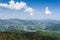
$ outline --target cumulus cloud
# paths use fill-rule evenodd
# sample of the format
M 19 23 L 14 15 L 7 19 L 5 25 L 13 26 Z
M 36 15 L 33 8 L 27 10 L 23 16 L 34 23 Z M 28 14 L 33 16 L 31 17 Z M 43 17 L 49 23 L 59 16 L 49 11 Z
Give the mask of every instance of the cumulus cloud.
M 32 8 L 28 6 L 27 5 L 26 3 L 21 1 L 22 2 L 15 2 L 14 0 L 10 0 L 9 3 L 10 4 L 4 3 L 0 3 L 0 7 L 11 9 L 19 10 L 24 9 L 24 12 L 29 13 L 29 15 L 33 15 L 33 8 Z
M 12 0 L 8 2 L 10 3 L 9 4 L 5 3 L 0 3 L 0 7 L 2 7 L 12 9 L 19 10 L 25 7 L 26 5 L 26 3 L 24 2 L 16 2 L 16 3 Z
M 24 12 L 31 13 L 28 15 L 33 15 L 34 10 L 33 9 L 29 7 L 30 8 L 26 8 Z
M 51 14 L 51 12 L 48 8 L 47 6 L 45 9 L 45 13 L 46 15 Z

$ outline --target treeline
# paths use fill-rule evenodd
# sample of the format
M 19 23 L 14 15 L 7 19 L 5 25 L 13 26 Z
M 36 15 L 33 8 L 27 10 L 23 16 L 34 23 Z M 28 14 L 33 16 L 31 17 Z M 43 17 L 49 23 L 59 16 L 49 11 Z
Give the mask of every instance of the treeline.
M 38 32 L 23 32 L 25 31 L 21 32 L 17 33 L 19 32 L 0 32 L 0 40 L 60 40 L 60 34 L 56 34 L 48 32 L 36 31 Z

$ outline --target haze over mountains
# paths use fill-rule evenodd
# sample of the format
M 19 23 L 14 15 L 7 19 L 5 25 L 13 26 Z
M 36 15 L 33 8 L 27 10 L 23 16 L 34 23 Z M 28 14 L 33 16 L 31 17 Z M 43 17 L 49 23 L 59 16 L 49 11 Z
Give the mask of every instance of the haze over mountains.
M 26 30 L 33 31 L 39 31 L 43 30 L 50 31 L 54 31 L 58 32 L 56 31 L 60 32 L 60 21 L 54 20 L 27 20 L 15 19 L 6 19 L 4 20 L 0 19 L 0 31 L 10 31 L 17 30 L 21 30 L 28 31 Z

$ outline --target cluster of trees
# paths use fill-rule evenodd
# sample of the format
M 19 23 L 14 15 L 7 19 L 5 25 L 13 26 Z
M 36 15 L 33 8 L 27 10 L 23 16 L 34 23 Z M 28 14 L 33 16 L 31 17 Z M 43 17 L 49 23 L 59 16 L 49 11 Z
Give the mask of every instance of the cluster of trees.
M 44 32 L 38 31 L 40 32 L 36 31 L 38 32 L 26 32 L 22 31 L 24 32 L 20 31 L 22 32 L 0 32 L 0 40 L 60 40 L 60 34 L 56 34 L 48 32 Z

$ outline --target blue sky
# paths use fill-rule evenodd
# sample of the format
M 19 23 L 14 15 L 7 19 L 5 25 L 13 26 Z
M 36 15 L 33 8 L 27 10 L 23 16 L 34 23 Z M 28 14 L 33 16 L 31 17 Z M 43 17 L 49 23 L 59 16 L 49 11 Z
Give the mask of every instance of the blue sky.
M 0 19 L 14 19 L 14 18 L 18 19 L 22 19 L 29 20 L 30 19 L 31 20 L 35 19 L 40 20 L 51 19 L 56 20 L 60 20 L 60 0 L 0 0 Z M 23 5 L 18 5 L 21 4 Z

